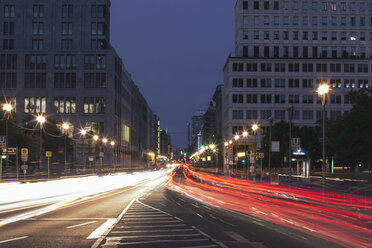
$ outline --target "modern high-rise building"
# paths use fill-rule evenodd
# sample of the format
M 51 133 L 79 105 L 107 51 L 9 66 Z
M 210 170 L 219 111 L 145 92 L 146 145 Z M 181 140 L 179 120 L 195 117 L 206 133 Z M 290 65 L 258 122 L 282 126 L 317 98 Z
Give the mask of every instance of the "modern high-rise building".
M 321 100 L 316 91 L 319 84 L 326 81 L 330 86 L 331 91 L 327 94 L 326 113 L 327 119 L 336 119 L 352 108 L 348 92 L 371 87 L 372 65 L 372 34 L 371 30 L 372 22 L 372 2 L 348 0 L 338 1 L 295 1 L 269 0 L 257 1 L 237 0 L 235 8 L 235 54 L 229 56 L 224 67 L 223 116 L 223 140 L 232 139 L 233 135 L 240 134 L 251 127 L 252 123 L 258 123 L 261 127 L 269 125 L 268 118 L 273 117 L 274 121 L 289 120 L 288 106 L 293 106 L 293 124 L 299 126 L 314 126 L 321 117 Z M 253 142 L 253 138 L 247 138 L 247 142 Z
M 200 110 L 195 112 L 194 113 L 191 118 L 191 145 L 198 145 L 198 137 L 202 136 L 201 135 L 202 125 L 202 117 L 205 113 L 205 111 Z
M 7 101 L 13 103 L 16 113 L 17 121 L 20 122 L 28 116 L 42 114 L 48 119 L 70 123 L 70 133 L 75 134 L 76 142 L 75 163 L 83 164 L 92 159 L 96 160 L 103 155 L 105 163 L 131 167 L 146 163 L 147 155 L 151 150 L 151 129 L 153 114 L 146 101 L 133 81 L 130 74 L 125 68 L 120 58 L 110 44 L 110 0 L 78 0 L 74 1 L 60 0 L 2 0 L 0 4 L 0 31 L 1 35 L 0 50 L 0 86 L 2 93 L 1 103 Z M 80 129 L 86 129 L 88 133 L 100 135 L 116 142 L 114 146 L 99 146 L 99 152 L 90 139 L 82 139 L 76 135 Z

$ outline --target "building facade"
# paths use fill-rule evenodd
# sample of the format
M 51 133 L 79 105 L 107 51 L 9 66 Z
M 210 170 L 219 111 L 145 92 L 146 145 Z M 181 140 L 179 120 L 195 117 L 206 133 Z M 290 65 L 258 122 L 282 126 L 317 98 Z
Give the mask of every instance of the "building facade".
M 110 45 L 110 0 L 78 0 L 74 1 L 62 0 L 43 0 L 39 1 L 29 0 L 5 0 L 0 2 L 0 23 L 1 42 L 0 47 L 0 87 L 3 93 L 2 103 L 8 101 L 14 105 L 18 123 L 30 115 L 44 115 L 59 122 L 70 122 L 69 132 L 75 139 L 75 164 L 84 165 L 90 160 L 96 161 L 100 153 L 105 164 L 131 167 L 145 163 L 147 153 L 151 148 L 151 134 L 152 112 L 144 98 L 126 70 L 121 59 Z M 91 135 L 96 134 L 115 142 L 114 146 L 96 145 L 89 137 L 81 138 L 77 133 L 83 128 Z
M 261 127 L 269 125 L 268 118 L 273 117 L 274 121 L 289 120 L 288 106 L 293 106 L 292 120 L 294 125 L 303 126 L 314 126 L 321 117 L 321 101 L 316 92 L 318 85 L 323 82 L 327 82 L 332 90 L 327 94 L 326 115 L 328 119 L 336 119 L 352 108 L 348 93 L 352 90 L 358 90 L 371 87 L 372 63 L 372 34 L 371 30 L 372 22 L 372 3 L 368 1 L 356 1 L 352 0 L 336 1 L 279 1 L 275 0 L 261 1 L 255 1 L 237 0 L 235 8 L 235 54 L 229 56 L 224 67 L 223 116 L 223 140 L 231 140 L 234 135 L 250 129 L 252 123 L 258 123 Z M 247 142 L 254 142 L 252 137 L 248 137 Z
M 200 139 L 202 127 L 202 117 L 205 113 L 205 111 L 200 110 L 195 112 L 194 113 L 191 118 L 191 131 L 190 129 L 191 137 L 191 145 L 193 145 L 197 147 L 198 149 L 198 142 L 200 142 Z

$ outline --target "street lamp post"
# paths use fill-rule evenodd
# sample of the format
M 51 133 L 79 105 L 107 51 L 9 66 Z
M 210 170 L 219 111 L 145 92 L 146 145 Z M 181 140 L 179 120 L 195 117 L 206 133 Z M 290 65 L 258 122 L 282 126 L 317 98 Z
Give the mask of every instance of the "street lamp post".
M 4 104 L 3 109 L 6 113 L 6 141 L 5 139 L 6 145 L 6 153 L 7 151 L 6 156 L 6 166 L 8 169 L 9 161 L 9 156 L 8 145 L 9 147 L 8 143 L 9 139 L 8 138 L 8 123 L 9 115 L 10 115 L 13 108 L 12 105 L 7 103 L 8 104 Z M 18 170 L 18 168 L 16 169 Z M 18 171 L 16 172 L 18 173 Z
M 39 124 L 40 128 L 40 142 L 39 159 L 39 163 L 40 171 L 42 168 L 42 127 L 46 120 L 46 118 L 42 115 L 38 115 L 36 119 Z
M 115 141 L 111 141 L 110 143 L 112 150 L 112 164 L 114 168 L 116 168 L 115 163 Z
M 329 85 L 326 83 L 322 83 L 324 84 L 320 84 L 317 90 L 317 92 L 321 98 L 322 110 L 322 177 L 323 181 L 325 177 L 325 124 L 325 118 L 326 118 L 325 114 L 326 96 L 328 94 L 329 90 Z
M 289 180 L 291 181 L 292 174 L 291 171 L 291 163 L 292 157 L 291 159 L 292 151 L 292 141 L 291 143 L 292 135 L 291 131 L 292 129 L 292 121 L 294 109 L 295 108 L 291 105 L 287 108 L 289 120 L 289 143 L 288 158 L 289 176 Z
M 256 168 L 256 160 L 257 144 L 257 131 L 259 127 L 257 124 L 253 124 L 252 127 L 252 131 L 253 129 L 255 139 L 254 150 L 254 174 L 255 176 Z
M 269 133 L 269 155 L 268 159 L 269 161 L 268 160 L 269 174 L 269 182 L 271 182 L 271 158 L 272 142 L 272 131 L 273 117 L 269 117 L 269 122 L 270 126 Z
M 67 133 L 69 128 L 69 124 L 68 123 L 64 123 L 63 122 L 62 127 L 64 130 L 64 135 L 65 133 L 64 138 L 65 143 L 64 146 L 65 144 L 64 151 L 64 158 L 65 162 L 64 160 L 65 173 L 66 173 L 67 165 Z

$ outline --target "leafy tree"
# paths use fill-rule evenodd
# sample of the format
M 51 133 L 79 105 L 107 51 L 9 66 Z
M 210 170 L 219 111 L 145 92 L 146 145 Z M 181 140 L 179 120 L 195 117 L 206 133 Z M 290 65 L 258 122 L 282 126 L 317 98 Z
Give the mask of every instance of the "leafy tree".
M 359 164 L 371 166 L 372 160 L 372 90 L 361 90 L 361 91 L 349 93 L 353 104 L 352 110 L 338 119 L 329 123 L 327 128 L 329 138 L 328 149 L 331 153 L 335 155 L 336 162 L 346 165 L 353 166 Z

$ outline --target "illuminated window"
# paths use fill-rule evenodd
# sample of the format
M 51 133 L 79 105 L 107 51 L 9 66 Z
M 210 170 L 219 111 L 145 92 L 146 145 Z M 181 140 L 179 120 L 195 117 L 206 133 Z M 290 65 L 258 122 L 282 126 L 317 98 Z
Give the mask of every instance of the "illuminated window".
M 46 111 L 46 97 L 25 97 L 24 100 L 24 109 L 25 113 L 45 113 Z
M 335 11 L 337 10 L 337 6 L 336 2 L 331 2 L 331 6 L 330 4 L 331 8 L 332 9 L 330 10 Z

